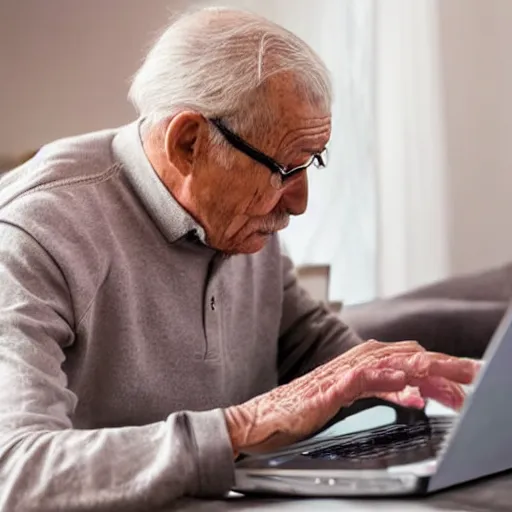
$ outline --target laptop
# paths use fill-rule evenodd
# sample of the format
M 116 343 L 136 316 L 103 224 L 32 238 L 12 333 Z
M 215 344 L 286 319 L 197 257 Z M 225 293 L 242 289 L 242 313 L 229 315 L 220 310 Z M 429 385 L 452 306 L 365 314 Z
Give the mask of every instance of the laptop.
M 356 402 L 355 407 L 342 410 L 336 419 L 330 422 L 327 429 L 311 438 L 271 454 L 242 456 L 235 465 L 235 482 L 234 491 L 245 494 L 265 494 L 295 496 L 358 496 L 362 497 L 425 494 L 512 469 L 512 306 L 507 310 L 486 351 L 482 367 L 460 414 L 429 414 L 424 411 L 396 407 L 396 420 L 381 426 L 339 434 L 340 427 L 350 421 L 352 413 L 362 414 L 361 410 L 377 406 L 382 408 L 383 402 L 376 399 Z

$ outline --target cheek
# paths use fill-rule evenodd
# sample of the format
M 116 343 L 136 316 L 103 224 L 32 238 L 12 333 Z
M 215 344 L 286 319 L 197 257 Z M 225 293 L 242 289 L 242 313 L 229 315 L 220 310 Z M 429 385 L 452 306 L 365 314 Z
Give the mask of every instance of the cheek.
M 251 200 L 245 209 L 245 213 L 249 216 L 261 216 L 266 215 L 275 209 L 281 198 L 282 193 L 267 184 L 266 188 L 256 190 L 253 195 Z
M 251 169 L 244 173 L 242 179 L 237 179 L 236 183 L 232 181 L 229 186 L 232 191 L 231 194 L 236 195 L 238 204 L 237 213 L 249 216 L 258 216 L 267 214 L 274 208 L 279 201 L 282 194 L 271 185 L 268 171 L 259 169 Z

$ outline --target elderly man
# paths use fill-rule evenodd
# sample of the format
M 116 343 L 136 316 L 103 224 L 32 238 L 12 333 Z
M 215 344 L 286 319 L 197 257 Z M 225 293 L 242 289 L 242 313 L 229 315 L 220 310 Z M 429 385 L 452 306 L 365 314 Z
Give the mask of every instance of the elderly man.
M 148 510 L 182 496 L 223 495 L 233 482 L 233 460 L 239 452 L 266 450 L 303 438 L 325 424 L 339 408 L 365 396 L 379 396 L 421 408 L 427 396 L 456 408 L 464 401 L 459 383 L 470 383 L 476 370 L 471 362 L 427 352 L 414 342 L 387 344 L 374 341 L 362 343 L 338 317 L 310 299 L 298 285 L 290 261 L 281 255 L 276 232 L 286 226 L 290 215 L 303 214 L 307 201 L 307 168 L 325 165 L 324 150 L 329 139 L 331 94 L 326 67 L 303 41 L 267 20 L 248 13 L 212 8 L 183 15 L 169 27 L 149 53 L 133 82 L 129 95 L 140 113 L 139 121 L 124 127 L 62 140 L 45 146 L 32 160 L 3 177 L 0 187 L 0 509 L 8 511 Z

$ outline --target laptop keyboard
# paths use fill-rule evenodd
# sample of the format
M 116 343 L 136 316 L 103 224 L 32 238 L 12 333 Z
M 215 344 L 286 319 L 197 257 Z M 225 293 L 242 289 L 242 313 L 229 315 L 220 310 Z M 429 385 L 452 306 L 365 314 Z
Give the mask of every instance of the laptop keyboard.
M 416 455 L 420 455 L 422 459 L 436 456 L 441 448 L 445 437 L 453 423 L 453 417 L 436 417 L 424 422 L 415 423 L 411 425 L 395 424 L 377 428 L 369 431 L 345 435 L 338 438 L 336 442 L 322 448 L 302 453 L 303 456 L 314 459 L 354 461 L 361 461 L 367 459 L 396 459 L 399 455 L 400 459 L 417 459 Z

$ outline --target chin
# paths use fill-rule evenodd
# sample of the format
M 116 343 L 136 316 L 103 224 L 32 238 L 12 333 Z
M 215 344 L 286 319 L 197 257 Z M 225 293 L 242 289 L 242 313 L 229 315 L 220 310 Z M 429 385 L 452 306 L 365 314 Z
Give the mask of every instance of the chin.
M 268 241 L 273 235 L 272 233 L 266 234 L 257 232 L 252 234 L 247 238 L 240 243 L 235 246 L 223 251 L 227 254 L 251 254 L 256 253 L 263 249 Z

